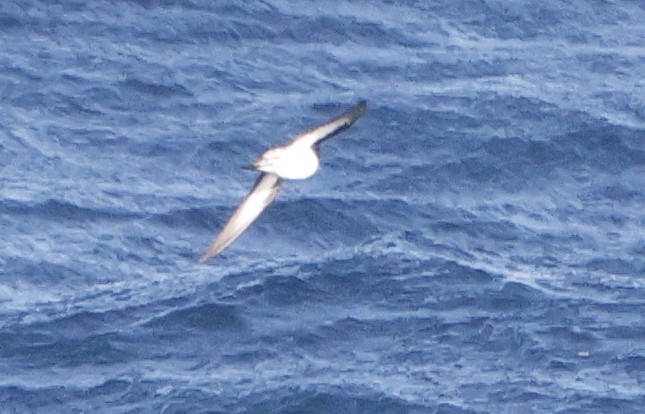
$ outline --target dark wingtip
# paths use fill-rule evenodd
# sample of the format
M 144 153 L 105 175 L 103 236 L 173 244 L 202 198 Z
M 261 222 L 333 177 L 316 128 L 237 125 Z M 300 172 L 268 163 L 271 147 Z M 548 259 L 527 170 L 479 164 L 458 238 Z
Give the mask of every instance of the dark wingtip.
M 367 108 L 367 101 L 365 100 L 359 100 L 359 102 L 349 109 L 346 113 L 351 119 L 352 123 L 364 114 Z

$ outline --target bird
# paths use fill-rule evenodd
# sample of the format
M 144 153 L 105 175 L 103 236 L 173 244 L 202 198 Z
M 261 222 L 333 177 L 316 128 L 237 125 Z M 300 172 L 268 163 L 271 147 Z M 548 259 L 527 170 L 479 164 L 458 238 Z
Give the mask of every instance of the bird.
M 253 162 L 252 169 L 261 172 L 250 192 L 236 209 L 198 261 L 202 263 L 219 254 L 233 243 L 259 216 L 275 199 L 281 187 L 284 180 L 304 180 L 314 175 L 320 167 L 320 152 L 319 147 L 321 143 L 348 128 L 365 113 L 368 104 L 363 99 L 337 117 L 298 135 L 287 144 L 269 149 Z

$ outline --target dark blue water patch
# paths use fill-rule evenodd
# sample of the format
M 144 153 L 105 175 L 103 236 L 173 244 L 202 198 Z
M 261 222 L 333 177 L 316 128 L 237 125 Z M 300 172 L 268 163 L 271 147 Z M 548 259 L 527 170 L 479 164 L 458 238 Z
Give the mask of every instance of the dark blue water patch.
M 159 165 L 162 168 L 181 168 L 181 165 L 191 158 L 192 154 L 185 154 L 185 148 L 190 146 L 192 143 L 191 137 L 187 137 L 182 134 L 164 134 L 158 136 L 154 142 L 141 142 L 135 139 L 125 137 L 123 146 L 118 147 L 113 145 L 115 152 L 125 152 L 148 162 L 154 159 L 164 159 L 167 164 L 163 166 Z M 155 178 L 155 164 L 147 164 L 150 166 L 145 167 L 145 171 Z M 124 168 L 121 172 L 126 172 L 130 169 Z M 109 142 L 106 147 L 110 146 Z M 98 146 L 102 146 L 101 142 Z
M 637 412 L 641 410 L 645 401 L 645 397 L 637 397 L 632 399 L 609 397 L 604 397 L 594 396 L 590 402 L 581 403 L 581 412 Z
M 593 205 L 601 207 L 616 207 L 616 213 L 610 213 L 603 211 L 596 219 L 601 222 L 611 222 L 618 228 L 622 228 L 628 218 L 622 214 L 629 213 L 631 207 L 639 207 L 645 200 L 645 192 L 641 191 L 637 182 L 626 182 L 626 179 L 621 182 L 599 182 L 589 189 L 578 194 L 578 198 L 586 205 Z
M 252 156 L 259 155 L 259 151 L 251 155 L 249 148 L 249 143 L 239 140 L 213 140 L 213 138 L 217 139 L 217 137 L 205 137 L 206 144 L 197 149 L 193 162 L 197 169 L 209 174 L 222 174 L 223 170 L 233 173 L 240 180 L 249 180 L 249 190 L 252 188 L 253 182 L 250 178 L 255 173 L 244 169 L 250 167 L 253 160 Z M 230 132 L 234 135 L 245 135 L 246 131 L 234 129 Z
M 486 126 L 502 125 L 506 128 L 512 128 L 513 124 L 519 124 L 525 127 L 534 123 L 540 125 L 549 125 L 549 128 L 562 123 L 563 115 L 562 117 L 563 109 L 552 103 L 536 98 L 532 98 L 520 96 L 511 96 L 495 93 L 480 93 L 476 98 L 469 100 L 468 104 L 486 119 Z M 584 114 L 565 110 L 567 115 L 563 118 L 579 117 L 589 120 Z M 524 140 L 535 139 L 545 139 L 542 135 L 536 137 L 523 135 L 519 137 Z M 508 136 L 494 137 L 497 138 L 514 138 L 514 136 Z M 531 132 L 540 133 L 540 130 Z
M 476 1 L 469 1 L 467 6 L 452 4 L 448 1 L 432 8 L 442 14 L 449 13 L 465 20 L 464 25 L 483 36 L 504 39 L 517 39 L 527 40 L 541 37 L 560 36 L 565 33 L 568 40 L 586 43 L 595 38 L 595 34 L 587 28 L 594 24 L 615 24 L 630 17 L 618 7 L 607 12 L 606 8 L 598 5 L 591 5 L 591 14 L 587 8 L 581 8 L 576 5 L 564 5 L 558 2 L 550 2 L 542 3 L 540 7 L 532 7 L 527 9 L 524 4 L 486 4 Z M 591 20 L 583 25 L 578 25 L 579 20 Z
M 115 345 L 114 341 L 119 339 L 118 335 L 111 334 L 91 336 L 80 340 L 79 339 L 59 338 L 53 343 L 32 348 L 32 354 L 25 357 L 29 358 L 30 363 L 34 363 L 36 355 L 48 355 L 41 363 L 45 366 L 77 367 L 89 364 L 110 366 L 114 364 L 126 363 L 133 360 L 132 356 Z
M 193 95 L 184 87 L 176 83 L 171 83 L 153 82 L 133 77 L 129 77 L 121 83 L 120 87 L 124 88 L 135 95 L 141 98 L 145 95 L 148 95 L 156 99 L 168 99 L 180 97 L 189 97 Z
M 639 121 L 640 130 L 643 130 L 642 126 L 645 122 L 645 108 L 642 103 L 632 98 L 629 93 L 619 92 L 611 93 L 613 92 L 603 91 L 593 95 L 595 97 L 603 100 L 608 108 L 631 115 L 638 123 Z
M 542 292 L 536 289 L 520 283 L 514 282 L 506 282 L 499 291 L 489 294 L 481 300 L 492 308 L 498 311 L 503 311 L 507 313 L 520 313 L 530 307 L 534 313 L 536 309 L 543 308 L 551 302 L 546 301 L 546 295 Z
M 67 397 L 62 399 L 61 395 L 66 393 L 65 387 L 57 386 L 35 389 L 27 389 L 21 386 L 2 386 L 0 389 L 0 405 L 10 413 L 31 412 L 44 412 L 52 410 L 48 412 L 57 412 L 62 404 L 68 401 Z
M 603 330 L 603 336 L 609 339 L 613 339 L 633 341 L 637 343 L 645 339 L 645 334 L 640 326 L 617 324 L 616 326 L 608 327 Z M 631 307 L 631 311 L 640 308 L 643 304 L 636 304 Z
M 478 410 L 461 407 L 455 404 L 447 403 L 439 403 L 437 405 L 436 414 L 478 414 L 486 412 L 484 411 Z M 419 411 L 422 413 L 425 411 Z
M 580 349 L 587 349 L 597 343 L 600 339 L 597 335 L 590 331 L 586 330 L 577 330 L 570 326 L 561 326 L 557 324 L 561 321 L 553 321 L 553 325 L 542 331 L 538 332 L 543 339 L 551 338 L 550 340 L 560 343 L 567 343 L 574 344 Z
M 531 231 L 521 228 L 509 221 L 501 220 L 493 222 L 483 221 L 477 222 L 456 220 L 453 222 L 440 221 L 433 223 L 432 228 L 436 229 L 438 232 L 455 234 L 462 233 L 471 238 L 489 238 L 501 243 L 514 243 L 526 238 L 534 236 Z
M 641 351 L 635 351 L 632 355 L 630 355 L 620 358 L 615 358 L 612 363 L 622 366 L 625 371 L 630 374 L 636 376 L 638 383 L 643 384 L 645 383 L 645 352 Z M 640 355 L 636 354 L 640 352 Z
M 389 319 L 359 319 L 350 317 L 336 320 L 330 324 L 319 327 L 317 331 L 323 340 L 321 344 L 328 343 L 330 351 L 335 348 L 332 344 L 355 343 L 361 343 L 365 341 L 370 342 L 369 348 L 381 348 L 392 342 L 397 342 L 402 338 L 413 337 L 415 342 L 422 341 L 424 336 L 435 336 L 441 325 L 437 317 L 401 317 Z M 328 348 L 323 346 L 318 349 Z
M 161 329 L 169 331 L 189 331 L 193 329 L 200 330 L 217 332 L 226 331 L 237 331 L 245 328 L 246 323 L 237 306 L 225 304 L 209 303 L 175 310 L 168 314 L 154 319 L 145 325 L 150 328 Z
M 615 76 L 613 75 L 625 74 L 635 69 L 632 62 L 622 55 L 613 53 L 609 54 L 599 54 L 595 53 L 593 54 L 578 54 L 577 57 L 579 63 L 588 68 L 590 72 Z
M 116 363 L 122 363 L 132 360 L 131 356 L 114 345 L 114 341 L 120 340 L 116 334 L 107 334 L 91 335 L 81 338 L 70 338 L 62 336 L 54 332 L 49 332 L 36 335 L 31 333 L 21 334 L 2 333 L 3 341 L 2 353 L 3 357 L 10 358 L 19 366 L 25 369 L 32 369 L 58 367 L 65 368 L 77 367 L 88 364 L 95 365 L 108 365 Z
M 24 89 L 19 86 L 23 86 L 27 83 L 34 84 L 41 82 L 45 79 L 38 70 L 25 66 L 18 62 L 12 61 L 7 62 L 3 62 L 3 81 L 7 82 L 4 86 L 3 94 L 8 99 L 25 93 Z M 8 83 L 9 79 L 14 83 Z
M 576 154 L 565 153 L 554 148 L 552 144 L 545 142 L 534 142 L 530 141 L 526 142 L 518 139 L 494 139 L 487 142 L 483 145 L 483 149 L 489 154 L 501 165 L 511 171 L 524 171 L 521 175 L 526 175 L 526 168 L 530 165 L 534 165 L 541 170 L 541 172 L 546 173 L 564 163 L 568 164 L 580 161 Z M 514 160 L 516 164 L 508 164 L 509 160 Z
M 156 394 L 156 390 L 165 384 L 152 383 L 129 378 L 127 379 L 111 379 L 97 385 L 88 387 L 60 386 L 48 386 L 33 388 L 26 386 L 8 386 L 0 388 L 0 405 L 11 412 L 58 413 L 81 412 L 88 410 L 101 411 L 115 407 L 125 407 L 135 412 L 159 412 L 163 407 L 163 403 L 158 404 L 156 410 L 149 405 L 141 402 L 148 398 L 153 398 Z
M 52 220 L 59 221 L 61 220 L 79 222 L 77 221 L 118 220 L 132 220 L 143 216 L 132 212 L 114 208 L 92 208 L 79 206 L 73 203 L 60 200 L 50 199 L 39 203 L 27 203 L 9 200 L 4 200 L 0 202 L 0 212 L 13 215 L 20 217 L 31 217 L 44 220 Z
M 484 144 L 483 148 L 491 155 L 495 157 L 493 161 L 499 172 L 504 172 L 517 174 L 521 177 L 541 176 L 550 174 L 555 168 L 572 171 L 583 168 L 590 168 L 597 171 L 607 170 L 611 172 L 618 172 L 623 171 L 633 166 L 642 165 L 645 161 L 645 152 L 632 149 L 624 144 L 623 140 L 631 141 L 637 139 L 635 132 L 610 127 L 594 126 L 583 128 L 577 132 L 558 137 L 554 137 L 547 142 L 535 142 L 519 140 L 493 140 Z
M 637 262 L 620 259 L 594 259 L 583 266 L 590 271 L 602 271 L 609 274 L 630 276 L 631 275 L 644 274 L 645 268 L 643 263 L 638 264 Z
M 578 369 L 578 364 L 575 362 L 557 359 L 553 359 L 555 360 L 550 361 L 548 367 L 551 370 L 555 372 L 559 371 L 570 372 L 576 372 Z
M 381 25 L 352 18 L 338 18 L 338 16 L 314 16 L 285 14 L 268 4 L 263 3 L 238 5 L 193 4 L 189 7 L 154 3 L 154 7 L 146 3 L 147 13 L 140 13 L 136 10 L 131 11 L 144 17 L 152 14 L 157 25 L 153 27 L 146 25 L 144 29 L 139 29 L 139 35 L 157 43 L 171 43 L 194 41 L 206 43 L 213 42 L 224 44 L 246 41 L 254 41 L 271 42 L 275 44 L 312 43 L 322 42 L 336 44 L 342 44 L 351 39 L 382 45 L 385 39 L 392 39 L 404 45 L 414 45 L 419 43 L 413 41 L 413 37 L 406 36 L 393 29 L 387 30 Z M 172 19 L 179 11 L 179 7 L 191 12 L 193 18 L 170 27 L 170 23 L 177 19 Z
M 97 257 L 100 257 L 103 263 L 109 262 L 128 263 L 140 263 L 147 260 L 151 263 L 159 264 L 163 263 L 154 256 L 160 251 L 162 243 L 159 239 L 153 237 L 125 236 L 105 236 L 99 241 L 93 242 L 89 251 Z M 124 294 L 127 292 L 122 292 L 119 294 Z M 101 273 L 101 270 L 96 271 Z
M 154 225 L 162 225 L 171 228 L 180 228 L 188 230 L 195 230 L 214 229 L 222 227 L 228 217 L 232 214 L 233 210 L 227 206 L 221 206 L 216 208 L 205 207 L 201 208 L 197 207 L 179 210 L 174 210 L 164 213 L 150 215 L 147 220 Z
M 309 386 L 278 390 L 272 393 L 254 394 L 249 397 L 249 401 L 244 401 L 245 408 L 240 412 L 247 413 L 327 413 L 383 413 L 393 414 L 412 413 L 421 413 L 426 412 L 422 405 L 411 403 L 373 391 L 348 388 L 322 387 Z
M 390 127 L 378 132 L 386 139 L 375 140 L 371 139 L 360 141 L 356 148 L 358 153 L 366 151 L 376 154 L 392 154 L 414 160 L 422 160 L 433 155 L 431 151 L 440 149 L 444 145 L 452 146 L 459 141 L 460 135 L 464 130 L 480 128 L 483 124 L 483 120 L 466 112 L 461 112 L 445 110 L 441 111 L 434 109 L 421 109 L 403 110 L 398 107 L 390 107 L 386 105 L 371 109 L 370 117 L 381 120 L 382 124 Z M 457 107 L 472 104 L 473 99 L 468 97 L 432 97 L 427 99 L 429 105 L 444 105 Z
M 610 185 L 600 190 L 600 196 L 607 198 L 614 201 L 623 202 L 627 202 L 639 200 L 640 201 L 645 200 L 645 192 L 641 192 L 631 189 L 620 183 L 615 183 L 617 184 Z
M 24 22 L 20 7 L 16 4 L 12 2 L 6 2 L 2 4 L 0 11 L 0 27 L 3 32 L 10 32 L 15 29 L 23 26 Z
M 350 202 L 338 199 L 306 198 L 289 200 L 278 200 L 273 207 L 267 210 L 265 214 L 267 222 L 278 223 L 281 233 L 289 235 L 290 240 L 307 240 L 313 238 L 328 238 L 332 240 L 335 236 L 345 241 L 361 241 L 378 232 L 378 230 L 369 219 L 370 210 L 366 211 L 366 216 L 357 216 L 351 212 L 369 203 L 361 202 Z M 382 208 L 388 208 L 382 202 Z
M 529 404 L 544 404 L 551 401 L 552 397 L 547 393 L 541 393 L 537 391 L 525 391 L 528 389 L 540 389 L 543 384 L 537 382 L 523 381 L 512 382 L 508 381 L 508 383 L 503 384 L 504 386 L 495 387 L 495 390 L 489 394 L 490 402 L 492 404 L 506 404 L 513 403 L 523 407 Z
M 445 57 L 433 56 L 428 56 L 428 60 L 421 63 L 410 64 L 405 67 L 406 79 L 421 82 L 430 82 L 448 79 L 460 80 L 467 79 L 479 79 L 483 77 L 500 77 L 520 73 L 524 70 L 521 63 L 514 59 L 503 59 L 499 58 L 489 59 L 484 58 L 452 61 L 449 57 L 447 62 L 442 61 Z M 390 63 L 391 66 L 381 65 L 382 75 L 392 77 L 393 80 L 397 78 L 396 63 Z M 440 99 L 443 97 L 432 96 L 428 98 L 428 103 L 434 103 L 439 102 L 445 105 L 451 98 Z M 365 70 L 369 72 L 375 71 L 373 64 L 369 70 L 366 64 Z M 493 124 L 500 121 L 500 119 L 492 119 L 487 121 Z M 469 106 L 478 104 L 469 99 Z M 474 122 L 474 118 L 470 118 L 470 123 Z M 447 115 L 455 117 L 455 113 Z M 469 125 L 468 121 L 465 126 Z
M 108 98 L 107 102 L 100 101 L 100 103 L 108 108 L 114 109 L 120 111 L 127 111 L 138 113 L 141 120 L 145 113 L 154 112 L 164 113 L 164 111 L 170 112 L 183 100 L 187 99 L 193 94 L 185 87 L 173 82 L 163 83 L 156 81 L 150 81 L 133 77 L 129 77 L 124 81 L 114 85 L 114 88 L 125 98 L 120 98 L 115 92 L 107 93 L 103 92 L 100 98 Z
M 451 188 L 455 191 L 459 185 L 471 186 L 475 183 L 490 188 L 502 189 L 509 192 L 545 187 L 553 180 L 570 180 L 580 173 L 591 171 L 600 171 L 617 174 L 645 165 L 645 152 L 633 148 L 636 140 L 640 139 L 638 132 L 612 127 L 597 126 L 583 129 L 577 132 L 551 138 L 547 141 L 534 142 L 516 138 L 505 139 L 495 138 L 482 143 L 480 148 L 474 148 L 457 160 L 440 161 L 436 164 L 416 165 L 404 167 L 402 173 L 388 177 L 382 183 L 401 192 L 443 190 Z M 635 188 L 630 195 L 632 196 L 639 192 Z M 480 151 L 484 151 L 487 155 L 482 155 Z
M 94 107 L 98 111 L 106 112 L 109 111 L 127 111 L 129 103 L 125 99 L 123 92 L 118 87 L 110 85 L 97 85 L 83 89 L 83 96 L 80 98 L 84 105 Z M 123 113 L 123 117 L 119 121 L 121 125 L 126 124 L 128 119 L 133 119 L 132 114 Z
M 291 276 L 269 276 L 267 275 L 262 283 L 239 291 L 236 297 L 241 298 L 250 298 L 254 302 L 259 302 L 269 306 L 282 307 L 296 307 L 300 305 L 305 305 L 312 306 L 316 303 L 326 301 L 332 293 L 327 291 L 321 290 L 314 285 L 297 277 Z M 252 307 L 253 303 L 247 304 Z
M 619 173 L 631 168 L 645 165 L 645 148 L 636 144 L 643 139 L 643 131 L 599 124 L 582 127 L 579 131 L 559 137 L 554 143 L 557 149 L 562 149 L 569 153 L 575 153 L 583 163 L 587 167 L 594 171 L 614 173 Z
M 367 303 L 376 304 L 383 309 L 414 310 L 425 308 L 440 310 L 459 309 L 479 303 L 479 297 L 489 295 L 489 290 L 496 291 L 502 282 L 500 278 L 480 270 L 459 265 L 453 262 L 415 260 L 403 261 L 385 256 L 379 259 L 365 260 L 359 256 L 344 260 L 337 260 L 301 267 L 301 274 L 307 278 L 308 283 L 316 287 L 318 293 L 325 293 L 321 297 L 325 302 L 352 303 Z M 427 298 L 441 298 L 427 304 Z
M 22 93 L 15 93 L 7 97 L 14 106 L 27 109 L 31 109 L 40 108 L 44 106 L 50 108 L 54 108 L 57 103 L 49 94 L 38 92 L 28 92 Z M 60 100 L 57 102 L 60 103 Z
M 598 294 L 608 294 L 618 299 L 632 297 L 637 290 L 632 286 L 628 286 L 617 284 L 610 280 L 604 279 L 598 282 L 596 274 L 596 278 L 592 279 L 586 277 L 580 280 L 576 280 L 572 282 L 572 286 L 583 291 L 589 289 Z M 584 266 L 579 266 L 579 269 L 584 269 Z M 586 275 L 593 275 L 589 271 Z M 600 272 L 601 274 L 605 272 Z
M 87 279 L 87 275 L 82 269 L 75 265 L 61 264 L 54 263 L 42 260 L 26 260 L 22 258 L 11 258 L 5 261 L 3 273 L 27 281 L 35 286 L 50 286 L 61 283 L 65 284 L 71 280 L 75 280 L 79 281 Z
M 268 347 L 262 345 L 269 341 L 262 341 L 263 337 L 259 341 L 248 344 L 237 344 L 234 348 L 228 349 L 222 357 L 222 361 L 224 364 L 241 367 L 250 368 L 263 361 L 279 359 L 281 356 L 281 351 L 273 349 L 273 347 L 270 343 Z
M 121 380 L 117 379 L 107 380 L 106 382 L 90 388 L 85 391 L 86 396 L 91 398 L 102 397 L 109 397 L 116 394 L 119 395 L 126 393 L 133 384 L 129 381 Z
M 483 270 L 459 264 L 453 261 L 446 261 L 437 260 L 426 262 L 431 263 L 435 262 L 435 265 L 429 268 L 426 267 L 426 274 L 437 279 L 439 282 L 451 285 L 456 288 L 461 288 L 470 289 L 479 286 L 497 286 L 503 281 L 502 277 Z
M 276 38 L 274 27 L 281 15 L 275 13 L 269 4 L 260 3 L 246 4 L 242 6 L 235 4 L 222 4 L 191 2 L 185 2 L 180 4 L 151 1 L 141 1 L 137 4 L 144 9 L 130 8 L 137 22 L 148 22 L 135 29 L 139 37 L 155 43 L 170 44 L 201 43 L 236 44 L 243 40 L 271 40 Z M 177 16 L 190 15 L 191 19 L 177 19 Z

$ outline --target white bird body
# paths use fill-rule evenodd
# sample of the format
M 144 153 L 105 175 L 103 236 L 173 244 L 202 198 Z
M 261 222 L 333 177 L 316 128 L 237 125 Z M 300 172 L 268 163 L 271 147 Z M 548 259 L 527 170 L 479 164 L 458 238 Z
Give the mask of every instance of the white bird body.
M 318 155 L 312 147 L 295 142 L 288 145 L 271 149 L 265 152 L 259 159 L 254 162 L 254 168 L 260 171 L 277 175 L 284 179 L 299 180 L 308 178 L 314 175 L 319 168 L 320 162 Z
M 283 179 L 294 180 L 299 180 L 308 178 L 315 174 L 321 164 L 318 149 L 320 143 L 353 124 L 366 111 L 367 102 L 361 101 L 338 117 L 297 136 L 289 144 L 269 149 L 253 163 L 253 167 L 263 173 L 256 182 L 253 188 L 240 205 L 234 212 L 210 246 L 202 256 L 199 262 L 203 262 L 218 254 L 235 241 L 257 218 L 276 197 Z

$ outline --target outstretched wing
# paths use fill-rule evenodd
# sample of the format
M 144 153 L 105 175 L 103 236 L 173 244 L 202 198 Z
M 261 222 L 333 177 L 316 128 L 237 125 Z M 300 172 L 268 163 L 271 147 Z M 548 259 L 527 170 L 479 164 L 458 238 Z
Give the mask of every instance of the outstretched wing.
M 367 102 L 362 100 L 341 115 L 321 125 L 307 131 L 297 136 L 292 143 L 294 143 L 305 145 L 309 147 L 333 136 L 352 125 L 355 121 L 363 115 L 367 106 Z
M 252 190 L 234 212 L 218 235 L 200 259 L 200 264 L 218 254 L 231 244 L 251 225 L 264 210 L 276 197 L 281 185 L 281 181 L 279 177 L 273 174 L 262 174 L 256 182 Z

